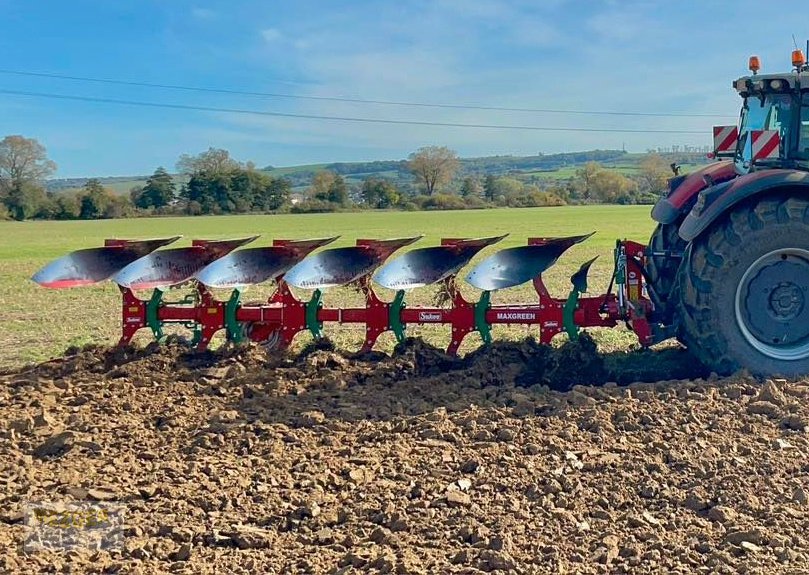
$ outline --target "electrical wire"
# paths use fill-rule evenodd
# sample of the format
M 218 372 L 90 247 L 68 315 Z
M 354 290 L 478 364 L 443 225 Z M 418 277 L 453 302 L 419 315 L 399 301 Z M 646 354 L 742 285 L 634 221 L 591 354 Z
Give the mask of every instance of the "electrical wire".
M 628 133 L 673 134 L 704 134 L 703 130 L 638 129 L 624 128 L 551 127 L 541 126 L 484 124 L 389 119 L 290 113 L 232 108 L 166 103 L 49 93 L 0 89 L 0 94 L 31 97 L 143 107 L 253 115 L 301 119 L 365 123 L 443 127 L 506 130 L 565 132 Z
M 736 115 L 696 113 L 675 113 L 581 110 L 487 106 L 482 105 L 434 103 L 353 98 L 334 96 L 313 96 L 290 94 L 213 88 L 112 79 L 4 69 L 0 69 L 0 74 L 45 78 L 151 88 L 257 97 L 339 102 L 395 106 L 474 110 L 485 111 L 498 111 L 532 113 L 544 113 L 578 115 L 598 115 L 648 117 L 707 118 L 736 118 Z

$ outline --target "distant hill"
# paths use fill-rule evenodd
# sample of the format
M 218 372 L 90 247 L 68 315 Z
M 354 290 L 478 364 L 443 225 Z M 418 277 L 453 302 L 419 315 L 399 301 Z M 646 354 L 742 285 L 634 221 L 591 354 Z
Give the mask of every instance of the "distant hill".
M 517 178 L 538 181 L 552 181 L 565 180 L 573 176 L 577 168 L 588 162 L 593 161 L 629 174 L 637 171 L 640 163 L 648 154 L 633 154 L 620 150 L 592 150 L 588 151 L 530 156 L 494 156 L 471 158 L 461 158 L 459 176 L 492 174 L 496 176 L 510 175 Z M 407 168 L 407 160 L 383 160 L 379 161 L 326 163 L 283 167 L 268 166 L 262 170 L 271 176 L 288 178 L 291 182 L 294 190 L 301 191 L 309 185 L 313 176 L 319 171 L 328 170 L 342 175 L 349 184 L 358 184 L 369 177 L 384 178 L 394 181 L 400 188 L 407 189 L 413 186 L 413 178 Z M 144 185 L 148 176 L 98 177 L 103 185 L 125 195 L 132 187 Z M 708 161 L 702 153 L 683 153 L 661 154 L 670 162 L 676 162 L 686 169 Z M 46 184 L 49 191 L 59 191 L 83 187 L 88 178 L 51 179 Z M 175 180 L 179 185 L 185 182 L 185 176 L 175 175 Z
M 98 177 L 96 178 L 106 187 L 120 194 L 128 194 L 133 187 L 145 185 L 149 175 L 142 176 L 132 176 Z M 52 179 L 46 181 L 46 190 L 55 192 L 64 191 L 82 188 L 91 177 L 75 178 Z M 187 181 L 187 177 L 179 174 L 171 175 L 178 186 L 183 184 Z

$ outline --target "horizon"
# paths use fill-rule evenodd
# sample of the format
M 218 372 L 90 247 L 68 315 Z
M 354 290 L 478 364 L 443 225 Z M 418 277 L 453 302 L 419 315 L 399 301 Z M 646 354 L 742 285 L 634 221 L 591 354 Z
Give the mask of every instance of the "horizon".
M 623 152 L 627 155 L 690 155 L 701 156 L 705 154 L 701 151 L 690 150 L 666 151 L 647 150 L 642 152 L 634 152 L 618 150 L 574 150 L 549 154 L 529 154 L 525 155 L 507 154 L 484 156 L 458 156 L 459 162 L 495 158 L 533 158 L 580 154 L 598 151 Z M 377 160 L 360 159 L 351 161 L 322 162 L 290 165 L 276 165 L 256 166 L 255 170 L 267 172 L 279 169 L 286 170 L 322 166 L 325 171 L 332 165 L 343 165 L 360 164 L 376 162 L 408 162 L 407 158 L 384 158 Z M 147 178 L 160 168 L 165 169 L 169 175 L 179 176 L 183 174 L 175 169 L 169 169 L 164 166 L 154 166 L 156 167 L 147 173 L 135 174 L 127 174 L 79 176 L 61 177 L 55 176 L 44 179 L 48 183 L 62 180 L 117 179 L 136 179 Z
M 309 0 L 279 9 L 254 1 L 105 2 L 80 0 L 70 5 L 0 0 L 6 11 L 0 42 L 8 62 L 0 72 L 0 109 L 7 133 L 38 139 L 59 167 L 56 179 L 80 178 L 97 172 L 112 177 L 151 173 L 157 165 L 172 170 L 180 154 L 196 154 L 211 147 L 228 149 L 237 161 L 253 160 L 257 165 L 293 166 L 402 158 L 424 145 L 448 146 L 463 157 L 547 155 L 587 149 L 623 149 L 636 154 L 657 146 L 710 144 L 711 125 L 735 123 L 740 100 L 729 84 L 745 73 L 749 54 L 760 55 L 764 73 L 788 70 L 794 22 L 789 10 L 772 10 L 766 20 L 747 17 L 758 5 L 746 0 L 729 9 L 715 4 L 632 1 L 622 3 L 557 0 L 540 4 L 525 1 L 485 0 L 389 3 L 364 0 L 338 10 L 322 0 Z M 722 21 L 722 27 L 702 27 L 705 21 Z

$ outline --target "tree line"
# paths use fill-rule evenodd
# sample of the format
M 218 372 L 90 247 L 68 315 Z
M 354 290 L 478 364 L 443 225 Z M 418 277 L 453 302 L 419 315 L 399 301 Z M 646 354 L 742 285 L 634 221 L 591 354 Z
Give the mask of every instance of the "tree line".
M 238 213 L 323 212 L 358 209 L 399 209 L 404 210 L 555 206 L 573 203 L 647 203 L 653 201 L 665 187 L 670 171 L 660 156 L 649 156 L 640 167 L 639 174 L 632 178 L 592 161 L 579 168 L 570 179 L 552 185 L 510 176 L 475 174 L 458 177 L 459 159 L 455 151 L 439 146 L 423 147 L 411 154 L 404 164 L 416 183 L 413 189 L 402 189 L 391 179 L 370 176 L 359 182 L 348 182 L 338 170 L 321 170 L 313 174 L 306 188 L 294 190 L 288 178 L 270 176 L 250 162 L 242 163 L 232 158 L 227 150 L 213 148 L 196 155 L 181 155 L 176 164 L 178 178 L 159 166 L 143 185 L 132 188 L 128 194 L 117 194 L 102 185 L 98 179 L 89 179 L 79 190 L 46 192 L 43 181 L 55 172 L 56 166 L 47 156 L 45 148 L 36 140 L 14 135 L 0 140 L 0 217 L 18 219 L 92 219 L 171 214 L 193 215 Z

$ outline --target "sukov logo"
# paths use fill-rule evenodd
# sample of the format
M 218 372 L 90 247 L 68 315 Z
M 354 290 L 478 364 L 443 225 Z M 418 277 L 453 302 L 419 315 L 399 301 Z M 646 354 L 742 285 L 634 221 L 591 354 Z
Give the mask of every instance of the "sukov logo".
M 439 312 L 419 312 L 419 321 L 424 322 L 440 322 L 442 319 L 442 314 Z

